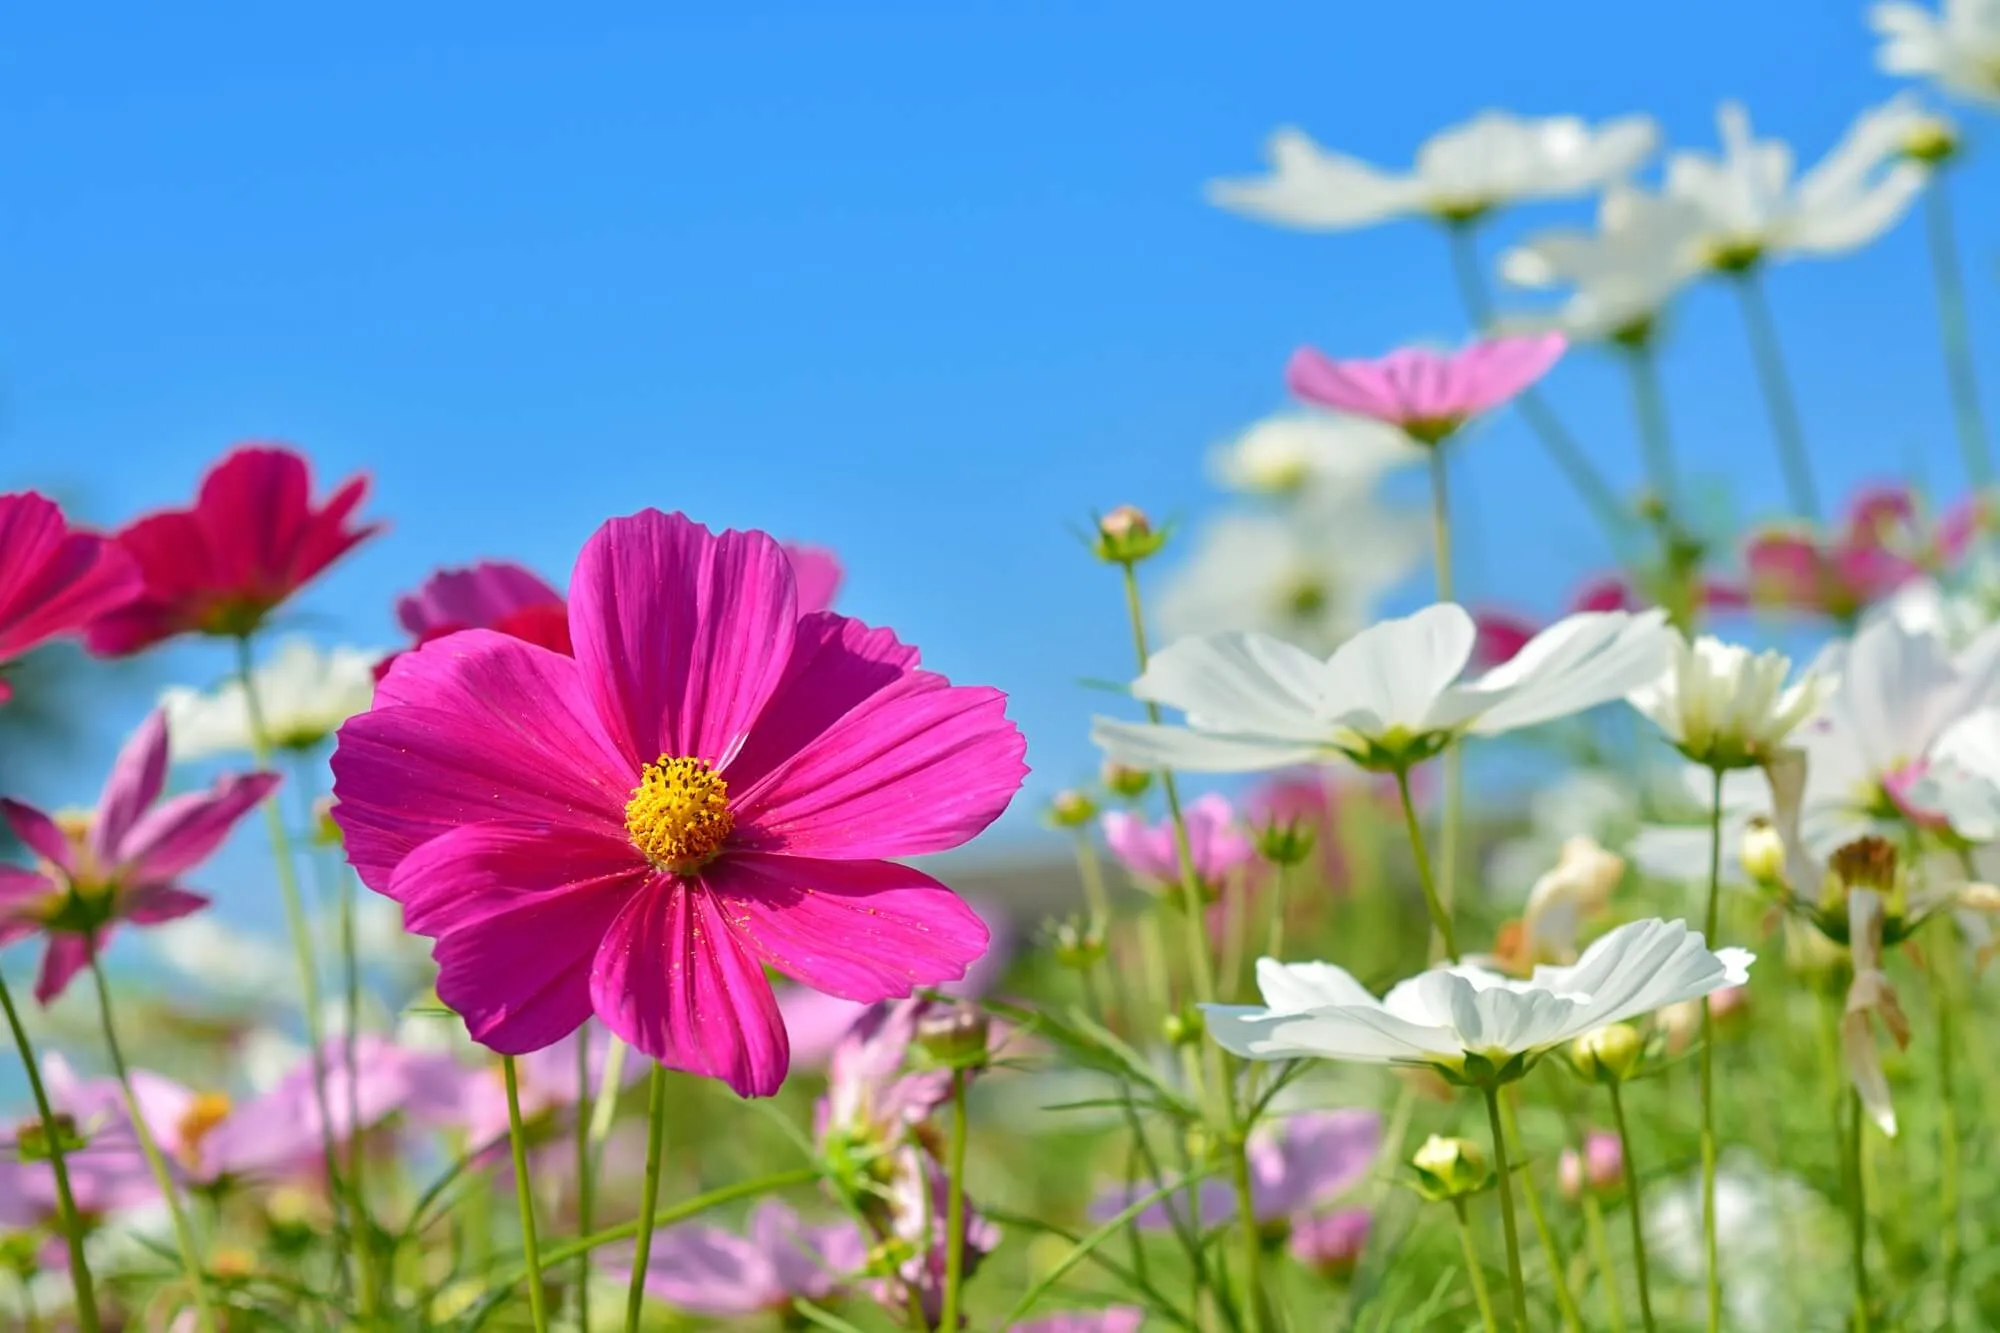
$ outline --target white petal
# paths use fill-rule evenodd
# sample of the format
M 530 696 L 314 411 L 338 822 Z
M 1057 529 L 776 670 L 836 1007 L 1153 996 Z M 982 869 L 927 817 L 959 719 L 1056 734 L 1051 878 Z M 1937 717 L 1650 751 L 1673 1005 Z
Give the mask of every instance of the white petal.
M 1468 692 L 1499 694 L 1498 700 L 1470 728 L 1477 734 L 1496 734 L 1579 712 L 1624 695 L 1656 678 L 1666 665 L 1674 637 L 1658 611 L 1635 616 L 1623 612 L 1579 613 L 1564 618 L 1533 638 L 1515 658 L 1483 676 Z
M 1337 649 L 1327 664 L 1323 697 L 1325 710 L 1336 721 L 1372 738 L 1398 726 L 1418 732 L 1426 728 L 1432 707 L 1468 662 L 1478 632 L 1471 617 L 1460 605 L 1437 603 L 1404 618 L 1381 621 Z
M 1251 633 L 1204 635 L 1178 640 L 1156 653 L 1131 689 L 1136 697 L 1183 710 L 1192 724 L 1204 730 L 1241 733 L 1298 742 L 1322 742 L 1329 733 L 1321 703 L 1326 667 L 1309 653 L 1270 635 Z
M 1260 736 L 1206 732 L 1173 726 L 1126 722 L 1103 717 L 1093 718 L 1091 738 L 1113 760 L 1132 767 L 1150 770 L 1181 770 L 1193 772 L 1254 772 L 1281 768 L 1310 761 L 1320 756 L 1319 747 Z
M 1336 230 L 1372 224 L 1414 209 L 1419 199 L 1414 179 L 1394 177 L 1354 158 L 1327 151 L 1298 129 L 1287 127 L 1274 133 L 1265 146 L 1271 170 L 1266 176 L 1211 181 L 1206 192 L 1211 204 L 1277 224 L 1313 230 Z
M 1284 963 L 1266 956 L 1256 964 L 1256 977 L 1260 993 L 1273 1013 L 1293 1013 L 1331 1006 L 1364 1006 L 1380 1004 L 1372 994 L 1346 970 L 1326 962 Z

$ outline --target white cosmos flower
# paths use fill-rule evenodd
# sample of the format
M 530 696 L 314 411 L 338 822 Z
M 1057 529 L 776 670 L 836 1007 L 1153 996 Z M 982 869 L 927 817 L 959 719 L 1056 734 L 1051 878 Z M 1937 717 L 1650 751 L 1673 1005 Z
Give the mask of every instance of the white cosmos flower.
M 1182 639 L 1159 651 L 1131 688 L 1135 697 L 1184 711 L 1186 727 L 1095 719 L 1091 736 L 1113 759 L 1138 768 L 1201 771 L 1257 771 L 1345 756 L 1366 767 L 1391 770 L 1432 756 L 1459 734 L 1497 734 L 1573 714 L 1623 695 L 1659 673 L 1669 647 L 1664 613 L 1574 613 L 1542 631 L 1508 662 L 1471 681 L 1458 680 L 1471 657 L 1476 631 L 1470 614 L 1455 604 L 1443 603 L 1368 627 L 1324 658 L 1265 633 L 1214 634 Z
M 1551 316 L 1515 316 L 1509 324 L 1553 327 L 1580 341 L 1643 337 L 1678 292 L 1697 276 L 1700 268 L 1690 260 L 1698 248 L 1705 214 L 1688 200 L 1659 197 L 1629 186 L 1612 186 L 1600 202 L 1596 232 L 1560 228 L 1535 234 L 1502 256 L 1499 272 L 1509 284 L 1532 289 L 1567 287 L 1571 292 Z
M 1424 451 L 1401 430 L 1383 422 L 1326 412 L 1285 412 L 1262 418 L 1213 453 L 1212 464 L 1217 480 L 1230 489 L 1254 494 L 1293 495 L 1320 492 L 1366 492 L 1389 470 L 1424 460 Z
M 273 747 L 302 750 L 317 746 L 350 717 L 369 709 L 374 689 L 373 669 L 383 653 L 344 646 L 323 654 L 306 638 L 292 637 L 282 642 L 274 656 L 251 671 L 259 707 Z M 253 752 L 250 717 L 241 683 L 233 678 L 209 694 L 186 687 L 171 687 L 161 694 L 173 758 L 191 760 L 223 754 Z
M 1929 77 L 1950 92 L 1982 101 L 2000 102 L 2000 3 L 1995 0 L 1943 0 L 1941 15 L 1912 3 L 1880 3 L 1870 10 L 1871 25 L 1885 39 L 1877 55 L 1879 67 L 1889 73 Z
M 1727 1328 L 1750 1330 L 1783 1329 L 1790 1333 L 1838 1333 L 1847 1328 L 1845 1295 L 1838 1283 L 1790 1279 L 1841 1243 L 1843 1224 L 1837 1211 L 1825 1198 L 1794 1177 L 1772 1175 L 1749 1151 L 1735 1148 L 1725 1155 L 1714 1181 L 1718 1265 L 1728 1311 Z M 1700 1285 L 1705 1269 L 1703 1186 L 1699 1172 L 1671 1181 L 1660 1181 L 1646 1188 L 1645 1228 L 1648 1240 L 1667 1268 L 1688 1285 Z
M 1816 707 L 1826 690 L 1826 680 L 1812 670 L 1790 684 L 1791 659 L 1772 650 L 1760 653 L 1704 635 L 1691 642 L 1676 635 L 1672 663 L 1660 677 L 1628 695 L 1628 702 L 1653 722 L 1686 757 L 1710 769 L 1751 768 L 1772 754 Z
M 1411 215 L 1463 221 L 1513 201 L 1569 196 L 1588 192 L 1628 174 L 1655 150 L 1658 129 L 1648 116 L 1626 116 L 1594 128 L 1577 117 L 1524 118 L 1504 111 L 1487 111 L 1433 136 L 1419 150 L 1412 171 L 1396 174 L 1322 148 L 1298 128 L 1281 128 L 1266 142 L 1267 176 L 1213 181 L 1207 189 L 1210 201 L 1223 208 L 1280 225 L 1311 230 L 1346 230 Z
M 1330 963 L 1284 964 L 1265 957 L 1256 968 L 1264 1006 L 1204 1005 L 1209 1031 L 1222 1046 L 1243 1058 L 1265 1060 L 1315 1058 L 1374 1063 L 1422 1063 L 1464 1074 L 1469 1056 L 1488 1062 L 1501 1078 L 1518 1076 L 1535 1057 L 1588 1032 L 1746 981 L 1754 955 L 1734 947 L 1711 953 L 1702 936 L 1682 922 L 1648 919 L 1620 926 L 1592 943 L 1573 967 L 1538 966 L 1525 981 L 1467 965 L 1432 969 L 1400 983 L 1378 1001 L 1348 972 Z
M 1956 835 L 1973 843 L 1988 843 L 2000 838 L 2000 707 L 1990 706 L 1978 709 L 1947 726 L 1931 748 L 1925 768 L 1910 787 L 1908 800 L 1915 808 L 1939 812 Z
M 1264 631 L 1314 652 L 1328 653 L 1368 623 L 1378 599 L 1410 575 L 1420 564 L 1428 541 L 1425 524 L 1415 516 L 1390 510 L 1369 497 L 1342 494 L 1305 500 L 1281 513 L 1225 515 L 1203 527 L 1190 559 L 1171 574 L 1159 597 L 1158 622 L 1169 637 L 1227 631 Z
M 1856 249 L 1884 233 L 1900 219 L 1925 183 L 1926 170 L 1904 155 L 1913 134 L 1932 120 L 1907 94 L 1863 113 L 1826 158 L 1794 181 L 1792 150 L 1780 140 L 1754 140 L 1747 112 L 1736 102 L 1724 103 L 1718 115 L 1723 147 L 1720 157 L 1690 151 L 1676 152 L 1669 160 L 1666 178 L 1667 196 L 1696 206 L 1703 215 L 1695 259 L 1709 269 L 1741 270 L 1765 258 L 1836 255 Z

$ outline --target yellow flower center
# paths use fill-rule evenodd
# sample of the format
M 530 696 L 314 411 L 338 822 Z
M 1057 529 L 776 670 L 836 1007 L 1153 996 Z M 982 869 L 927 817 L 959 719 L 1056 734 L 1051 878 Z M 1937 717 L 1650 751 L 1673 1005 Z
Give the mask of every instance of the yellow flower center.
M 657 868 L 675 871 L 690 871 L 715 855 L 735 825 L 727 802 L 727 782 L 706 762 L 696 758 L 663 756 L 645 767 L 626 807 L 626 826 L 633 845 Z
M 225 1094 L 209 1092 L 196 1094 L 181 1115 L 177 1127 L 181 1158 L 191 1168 L 198 1164 L 201 1144 L 209 1134 L 227 1119 L 232 1109 L 231 1099 Z

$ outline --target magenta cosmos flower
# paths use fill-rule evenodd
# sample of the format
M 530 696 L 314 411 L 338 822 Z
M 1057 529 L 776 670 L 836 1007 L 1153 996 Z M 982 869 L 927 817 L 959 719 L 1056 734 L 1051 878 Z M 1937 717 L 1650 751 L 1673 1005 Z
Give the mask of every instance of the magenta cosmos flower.
M 435 940 L 439 996 L 489 1048 L 518 1055 L 559 1041 L 593 1013 L 630 1045 L 670 1067 L 719 1078 L 744 1095 L 774 1093 L 788 1069 L 788 1044 L 765 966 L 842 998 L 873 1001 L 960 977 L 987 945 L 987 931 L 970 909 L 931 876 L 888 860 L 961 845 L 999 816 L 1024 777 L 1023 742 L 996 689 L 953 687 L 890 634 L 828 612 L 799 616 L 792 565 L 779 543 L 759 532 L 712 533 L 682 516 L 650 511 L 606 523 L 585 546 L 570 581 L 571 658 L 488 630 L 460 631 L 403 656 L 380 685 L 372 711 L 344 724 L 334 758 L 337 821 L 362 882 L 403 904 L 407 929 Z
M 163 713 L 151 714 L 120 751 L 93 813 L 53 816 L 20 802 L 0 799 L 0 812 L 20 841 L 41 859 L 34 869 L 0 864 L 0 947 L 39 932 L 49 938 L 35 995 L 46 1006 L 86 966 L 120 921 L 149 926 L 191 914 L 209 901 L 181 885 L 180 878 L 215 852 L 238 820 L 277 785 L 278 775 L 266 771 L 222 778 L 209 789 L 162 799 L 168 765 L 168 733 Z
M 1462 427 L 1468 420 L 1504 404 L 1540 379 L 1563 354 L 1567 343 L 1559 333 L 1480 340 L 1453 354 L 1415 347 L 1400 349 L 1378 360 L 1335 360 L 1308 346 L 1296 350 L 1286 366 L 1286 385 L 1305 402 L 1395 425 L 1420 443 L 1435 445 Z
M 0 667 L 49 640 L 84 629 L 88 624 L 133 599 L 142 587 L 136 564 L 116 544 L 98 536 L 70 529 L 57 505 L 35 492 L 0 495 Z M 0 677 L 0 704 L 12 695 L 8 683 Z
M 105 656 L 126 656 L 184 632 L 234 637 L 256 630 L 270 613 L 342 555 L 379 530 L 379 525 L 348 526 L 369 487 L 365 475 L 349 479 L 320 507 L 313 506 L 309 465 L 298 453 L 282 447 L 249 446 L 232 451 L 205 475 L 193 508 L 161 511 L 138 520 L 116 534 L 117 543 L 136 561 L 145 586 L 136 600 L 97 619 L 87 634 L 90 651 Z
M 1984 526 L 1984 506 L 1976 497 L 1947 509 L 1932 528 L 1926 529 L 1915 494 L 1906 486 L 1862 488 L 1850 502 L 1843 526 L 1828 536 L 1794 523 L 1767 528 L 1751 537 L 1744 554 L 1752 598 L 1760 604 L 1847 621 L 1914 580 L 1958 564 Z
M 867 1247 L 857 1226 L 852 1221 L 820 1226 L 807 1224 L 792 1207 L 775 1200 L 765 1200 L 751 1214 L 744 1234 L 702 1224 L 681 1225 L 662 1231 L 654 1239 L 644 1285 L 649 1294 L 687 1313 L 720 1318 L 787 1312 L 795 1300 L 824 1301 L 837 1295 L 867 1264 Z M 629 1278 L 630 1255 L 611 1270 Z
M 1183 812 L 1192 863 L 1205 897 L 1213 901 L 1234 876 L 1255 862 L 1257 849 L 1225 797 L 1211 792 L 1188 804 Z M 1178 885 L 1182 874 L 1174 826 L 1168 818 L 1152 824 L 1132 811 L 1110 811 L 1100 821 L 1106 843 L 1115 858 L 1136 878 L 1153 887 Z

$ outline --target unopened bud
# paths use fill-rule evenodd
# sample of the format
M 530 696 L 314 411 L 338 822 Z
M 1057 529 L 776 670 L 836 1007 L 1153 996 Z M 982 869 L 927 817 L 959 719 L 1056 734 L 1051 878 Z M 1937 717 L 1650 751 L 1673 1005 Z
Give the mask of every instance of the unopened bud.
M 87 1147 L 87 1139 L 80 1131 L 74 1117 L 68 1113 L 56 1112 L 48 1123 L 38 1119 L 27 1121 L 16 1128 L 14 1153 L 21 1162 L 47 1162 L 57 1149 L 65 1154 L 75 1153 Z
M 1103 933 L 1094 923 L 1076 918 L 1053 923 L 1049 934 L 1051 946 L 1058 962 L 1064 967 L 1083 972 L 1097 964 L 1105 955 L 1106 943 Z
M 990 1025 L 985 1013 L 974 1004 L 956 1003 L 930 1009 L 918 1021 L 915 1039 L 919 1052 L 934 1067 L 966 1070 L 984 1068 L 989 1062 Z
M 1128 766 L 1113 760 L 1107 760 L 1101 769 L 1100 779 L 1105 788 L 1114 795 L 1127 800 L 1133 800 L 1143 795 L 1150 788 L 1154 774 L 1149 770 Z
M 1057 793 L 1051 800 L 1048 813 L 1049 821 L 1058 828 L 1073 829 L 1087 825 L 1098 813 L 1097 803 L 1087 794 L 1074 789 L 1067 789 Z
M 1281 822 L 1275 820 L 1255 830 L 1256 841 L 1259 853 L 1269 863 L 1276 866 L 1294 866 L 1304 863 L 1312 854 L 1316 840 L 1315 830 L 1305 820 L 1295 819 Z
M 1623 1168 L 1622 1149 L 1617 1135 L 1593 1132 L 1588 1137 L 1582 1154 L 1574 1149 L 1565 1149 L 1559 1160 L 1559 1186 L 1564 1197 L 1575 1200 L 1587 1190 L 1600 1193 L 1615 1189 L 1621 1181 Z
M 1988 883 L 1974 882 L 1962 887 L 1957 896 L 1957 905 L 1968 910 L 1986 913 L 2000 912 L 2000 888 Z
M 1579 1075 L 1587 1080 L 1608 1084 L 1622 1082 L 1636 1071 L 1645 1053 L 1645 1040 L 1635 1027 L 1624 1023 L 1616 1023 L 1576 1038 L 1570 1049 L 1571 1064 Z
M 1098 521 L 1093 549 L 1100 559 L 1110 563 L 1130 565 L 1154 555 L 1164 546 L 1167 534 L 1164 530 L 1156 530 L 1142 510 L 1133 505 L 1122 505 L 1103 515 Z
M 1411 1164 L 1418 1176 L 1418 1190 L 1427 1198 L 1437 1201 L 1457 1199 L 1486 1188 L 1491 1176 L 1484 1154 L 1477 1145 L 1465 1138 L 1449 1138 L 1432 1134 L 1412 1157 Z
M 1739 855 L 1745 873 L 1760 887 L 1775 890 L 1784 888 L 1786 854 L 1782 839 L 1768 819 L 1757 817 L 1750 820 L 1743 833 Z
M 1205 1034 L 1205 1020 L 1200 1010 L 1190 1006 L 1169 1014 L 1162 1021 L 1162 1033 L 1168 1044 L 1177 1047 L 1191 1046 L 1200 1042 Z

